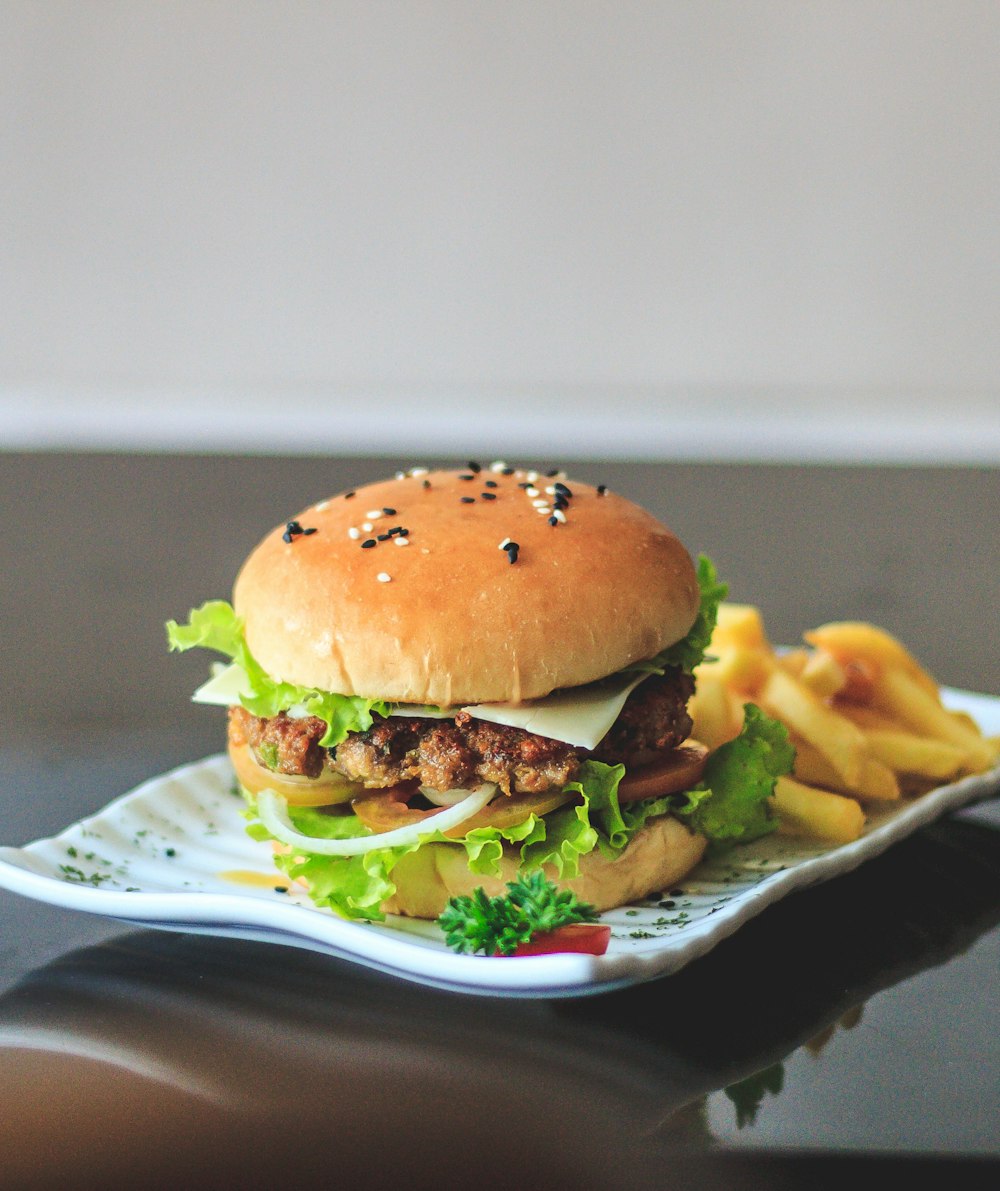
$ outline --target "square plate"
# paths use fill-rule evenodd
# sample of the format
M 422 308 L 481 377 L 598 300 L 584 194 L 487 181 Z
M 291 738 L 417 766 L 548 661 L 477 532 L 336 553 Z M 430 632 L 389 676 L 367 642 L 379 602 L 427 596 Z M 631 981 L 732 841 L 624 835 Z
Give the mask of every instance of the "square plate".
M 0 847 L 0 887 L 49 903 L 120 919 L 142 926 L 256 939 L 318 950 L 428 985 L 478 994 L 544 997 L 584 995 L 668 975 L 708 951 L 739 926 L 788 893 L 846 872 L 948 811 L 995 796 L 1000 790 L 1000 768 L 952 783 L 906 802 L 871 806 L 864 834 L 851 844 L 833 846 L 773 835 L 703 863 L 683 882 L 683 889 L 601 915 L 613 930 L 605 956 L 563 954 L 511 959 L 458 955 L 448 949 L 435 923 L 393 916 L 382 924 L 350 922 L 312 904 L 304 893 L 278 891 L 287 879 L 273 869 L 270 845 L 250 839 L 228 758 L 219 755 L 154 778 L 55 836 L 20 848 Z M 1000 698 L 944 689 L 946 705 L 972 714 L 988 736 L 1000 733 Z

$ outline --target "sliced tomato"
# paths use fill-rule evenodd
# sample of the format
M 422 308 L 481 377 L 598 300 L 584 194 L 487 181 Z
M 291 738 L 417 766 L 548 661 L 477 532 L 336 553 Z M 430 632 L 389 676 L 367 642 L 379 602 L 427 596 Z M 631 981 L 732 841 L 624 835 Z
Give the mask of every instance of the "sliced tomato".
M 370 830 L 380 833 L 405 825 L 431 819 L 441 808 L 419 809 L 408 805 L 418 792 L 418 788 L 411 783 L 382 789 L 368 791 L 352 800 L 352 809 Z M 541 816 L 570 800 L 574 796 L 558 789 L 544 794 L 516 794 L 508 796 L 498 792 L 491 802 L 474 816 L 445 833 L 454 838 L 460 838 L 472 829 L 484 827 L 508 828 L 523 822 L 532 814 Z
M 579 953 L 602 955 L 607 951 L 612 927 L 598 923 L 575 923 L 560 927 L 551 932 L 536 934 L 526 943 L 520 944 L 511 955 L 515 957 L 561 953 Z
M 697 784 L 703 773 L 709 749 L 697 742 L 690 741 L 684 745 L 672 750 L 664 759 L 633 769 L 628 769 L 618 788 L 618 797 L 620 804 L 643 800 L 683 791 Z

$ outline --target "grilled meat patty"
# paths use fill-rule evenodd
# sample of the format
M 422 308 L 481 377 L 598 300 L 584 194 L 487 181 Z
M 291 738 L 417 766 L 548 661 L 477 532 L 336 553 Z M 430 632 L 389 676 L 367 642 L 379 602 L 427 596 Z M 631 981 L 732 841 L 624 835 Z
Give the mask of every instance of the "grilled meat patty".
M 572 781 L 582 761 L 591 757 L 610 763 L 643 761 L 651 753 L 673 749 L 687 739 L 693 725 L 685 707 L 695 687 L 691 676 L 677 669 L 649 678 L 633 691 L 614 725 L 593 752 L 519 729 L 476 719 L 461 711 L 452 719 L 396 717 L 377 720 L 369 730 L 350 734 L 336 749 L 323 749 L 319 743 L 327 726 L 317 717 L 293 718 L 283 713 L 271 718 L 255 717 L 240 707 L 230 708 L 229 732 L 235 744 L 247 743 L 258 762 L 281 774 L 318 777 L 326 766 L 365 786 L 382 788 L 413 780 L 436 790 L 470 788 L 489 780 L 506 792 L 543 793 Z

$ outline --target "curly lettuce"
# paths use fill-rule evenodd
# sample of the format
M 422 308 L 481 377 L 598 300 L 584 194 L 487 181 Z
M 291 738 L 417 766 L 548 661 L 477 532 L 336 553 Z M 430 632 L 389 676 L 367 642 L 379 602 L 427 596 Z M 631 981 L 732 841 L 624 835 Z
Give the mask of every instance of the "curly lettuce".
M 254 658 L 245 640 L 243 621 L 226 601 L 216 600 L 207 602 L 190 612 L 188 623 L 181 625 L 171 620 L 166 626 L 170 650 L 183 651 L 198 647 L 206 648 L 226 656 L 241 670 L 239 700 L 252 715 L 269 718 L 298 705 L 327 724 L 327 730 L 320 742 L 322 747 L 334 747 L 343 741 L 349 733 L 367 730 L 373 724 L 373 713 L 386 716 L 390 705 L 384 700 L 344 695 L 279 681 L 272 678 Z

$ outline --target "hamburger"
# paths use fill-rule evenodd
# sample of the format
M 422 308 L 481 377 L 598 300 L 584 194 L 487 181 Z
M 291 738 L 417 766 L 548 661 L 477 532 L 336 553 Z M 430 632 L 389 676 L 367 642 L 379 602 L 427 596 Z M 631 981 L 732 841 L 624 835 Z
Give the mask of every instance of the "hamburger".
M 781 729 L 749 706 L 742 736 L 712 754 L 692 740 L 687 704 L 725 591 L 707 558 L 695 565 L 677 537 L 649 513 L 618 494 L 550 472 L 543 475 L 496 464 L 453 471 L 417 469 L 316 503 L 269 533 L 247 558 L 235 582 L 232 604 L 212 600 L 166 628 L 172 649 L 206 647 L 229 658 L 193 697 L 228 707 L 228 751 L 248 808 L 250 834 L 273 842 L 277 864 L 319 904 L 349 918 L 380 919 L 388 912 L 435 919 L 452 897 L 475 890 L 498 893 L 519 873 L 539 870 L 601 911 L 639 900 L 675 885 L 699 862 L 709 844 L 754 838 L 774 827 L 767 800 L 790 758 Z

